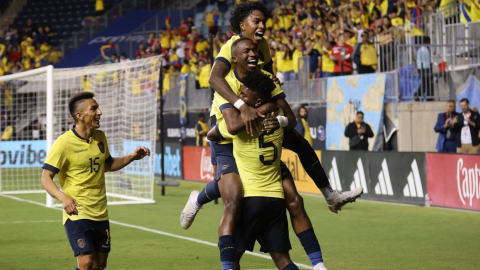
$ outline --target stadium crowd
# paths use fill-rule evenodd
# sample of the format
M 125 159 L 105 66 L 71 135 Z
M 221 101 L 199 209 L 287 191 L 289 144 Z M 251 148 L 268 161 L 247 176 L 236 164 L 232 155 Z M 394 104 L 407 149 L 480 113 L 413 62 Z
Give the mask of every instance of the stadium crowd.
M 339 0 L 321 0 L 283 1 L 276 2 L 270 18 L 266 21 L 264 37 L 268 42 L 274 62 L 274 71 L 281 81 L 291 81 L 297 79 L 299 57 L 308 56 L 311 78 L 322 78 L 340 75 L 371 73 L 378 71 L 388 71 L 394 68 L 383 61 L 378 62 L 378 54 L 382 60 L 388 55 L 395 53 L 390 45 L 399 34 L 407 34 L 415 38 L 416 43 L 423 44 L 425 39 L 423 15 L 441 9 L 451 8 L 455 2 L 451 0 Z M 133 58 L 147 57 L 162 53 L 166 58 L 164 65 L 166 74 L 195 72 L 199 89 L 209 87 L 208 79 L 212 61 L 222 47 L 234 33 L 230 30 L 222 34 L 220 21 L 227 16 L 219 16 L 228 11 L 224 1 L 217 1 L 218 11 L 214 9 L 205 13 L 205 24 L 208 28 L 208 32 L 214 36 L 213 42 L 209 42 L 206 35 L 199 34 L 202 25 L 195 25 L 193 16 L 181 20 L 178 28 L 169 28 L 170 22 L 167 18 L 167 27 L 158 33 L 150 33 L 147 43 L 140 45 Z M 472 2 L 465 10 L 469 12 L 460 14 L 460 20 L 464 21 L 466 16 L 471 20 L 479 20 L 480 4 Z M 127 54 L 122 54 L 121 60 L 127 61 Z M 375 44 L 373 44 L 375 36 L 378 36 Z M 210 51 L 213 58 L 208 58 Z M 116 53 L 113 58 L 118 59 Z

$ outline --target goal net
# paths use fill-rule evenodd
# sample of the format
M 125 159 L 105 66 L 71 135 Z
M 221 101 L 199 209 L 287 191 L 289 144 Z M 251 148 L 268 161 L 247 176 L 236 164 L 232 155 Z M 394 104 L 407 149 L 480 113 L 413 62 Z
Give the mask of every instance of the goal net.
M 111 156 L 118 157 L 133 152 L 136 147 L 144 146 L 154 151 L 156 134 L 156 102 L 159 79 L 160 57 L 154 57 L 127 62 L 67 69 L 53 69 L 51 66 L 0 77 L 1 118 L 0 169 L 0 194 L 45 193 L 41 185 L 42 165 L 54 140 L 73 127 L 74 123 L 68 109 L 68 99 L 77 92 L 87 91 L 93 92 L 102 112 L 101 129 L 106 135 Z M 105 173 L 108 204 L 147 203 L 154 202 L 153 192 L 154 180 L 154 154 L 150 156 L 132 163 L 120 171 Z M 53 206 L 53 200 L 47 195 L 46 205 Z M 57 176 L 55 181 L 60 189 Z

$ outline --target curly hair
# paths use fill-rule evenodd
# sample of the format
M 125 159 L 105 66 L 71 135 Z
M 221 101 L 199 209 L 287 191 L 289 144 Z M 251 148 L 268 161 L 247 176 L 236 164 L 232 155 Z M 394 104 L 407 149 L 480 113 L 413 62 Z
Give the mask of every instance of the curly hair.
M 245 2 L 245 3 L 237 5 L 235 5 L 231 12 L 231 16 L 230 19 L 229 19 L 232 31 L 236 33 L 236 34 L 240 34 L 241 32 L 240 23 L 244 21 L 253 11 L 257 10 L 263 13 L 264 15 L 267 19 L 271 16 L 271 12 L 262 4 L 258 2 Z
M 258 93 L 261 96 L 259 97 L 265 101 L 266 101 L 270 98 L 271 94 L 271 93 L 276 87 L 276 86 L 273 80 L 266 74 L 259 72 L 248 73 L 241 81 L 246 87 L 253 91 Z

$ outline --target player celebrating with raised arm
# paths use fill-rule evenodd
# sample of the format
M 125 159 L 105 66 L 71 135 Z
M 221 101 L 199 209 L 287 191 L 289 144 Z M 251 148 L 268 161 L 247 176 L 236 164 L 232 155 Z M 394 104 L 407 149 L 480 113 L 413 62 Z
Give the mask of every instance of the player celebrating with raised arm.
M 83 92 L 73 96 L 69 101 L 69 111 L 75 122 L 73 128 L 57 138 L 51 149 L 43 166 L 43 171 L 41 181 L 42 185 L 47 192 L 62 203 L 63 210 L 63 223 L 71 246 L 77 259 L 77 270 L 105 269 L 111 243 L 104 172 L 120 170 L 135 160 L 139 160 L 150 154 L 150 149 L 143 147 L 139 147 L 132 153 L 123 157 L 114 158 L 110 155 L 106 137 L 102 131 L 98 130 L 102 113 L 97 102 L 93 98 L 95 94 L 88 92 Z M 55 174 L 58 174 L 63 192 L 59 190 L 53 180 Z
M 234 251 L 231 247 L 235 246 L 234 241 L 236 219 L 239 215 L 240 206 L 243 199 L 243 190 L 235 158 L 233 154 L 234 150 L 231 140 L 222 140 L 212 144 L 219 168 L 218 174 L 220 191 L 224 204 L 224 213 L 219 228 L 219 243 L 222 265 L 228 266 L 234 262 Z M 310 220 L 304 209 L 303 200 L 296 190 L 292 177 L 283 180 L 283 187 L 294 230 L 301 242 L 313 265 L 319 267 L 315 269 L 323 269 L 321 250 L 312 227 Z M 225 78 L 236 93 L 241 94 L 240 90 L 245 78 L 250 74 L 264 74 L 263 78 L 271 82 L 270 73 L 257 70 L 258 54 L 255 44 L 248 38 L 241 38 L 232 43 L 232 59 L 236 66 Z M 215 93 L 212 109 L 215 117 L 220 122 L 224 121 L 230 133 L 234 134 L 246 128 L 238 110 L 233 107 L 230 103 L 219 95 Z M 190 200 L 182 213 L 181 220 L 182 226 L 186 225 L 189 218 L 188 214 L 195 208 L 193 200 L 197 195 L 199 191 L 193 191 Z M 277 118 L 284 121 L 288 119 L 289 125 L 284 128 L 294 128 L 296 121 L 293 113 L 287 103 L 284 115 Z M 266 114 L 278 110 L 276 103 L 269 102 L 257 108 Z M 273 100 L 284 99 L 285 95 L 278 84 L 270 94 Z M 287 176 L 290 174 L 286 168 Z
M 245 131 L 245 125 L 241 129 L 236 126 L 234 131 L 239 133 L 235 135 L 230 134 L 231 127 L 225 121 L 220 121 L 208 134 L 208 139 L 214 141 L 233 139 L 233 151 L 243 187 L 244 195 L 241 217 L 236 236 L 236 264 L 235 269 L 240 269 L 239 261 L 243 253 L 247 250 L 253 251 L 256 240 L 260 243 L 262 252 L 269 253 L 278 269 L 289 270 L 299 269 L 291 260 L 288 253 L 291 248 L 288 230 L 288 223 L 285 211 L 286 203 L 284 196 L 284 190 L 282 186 L 281 163 L 280 158 L 282 150 L 283 131 L 278 122 L 277 118 L 273 118 L 277 125 L 269 122 L 273 119 L 266 119 L 266 126 L 275 128 L 271 130 L 257 132 L 252 136 Z M 276 87 L 272 80 L 265 74 L 254 72 L 246 75 L 242 80 L 243 84 L 240 89 L 240 97 L 247 105 L 258 108 L 270 99 L 270 94 Z M 277 114 L 283 115 L 283 111 L 279 109 Z M 327 269 L 323 268 L 315 267 L 315 269 Z M 240 122 L 242 117 L 238 116 Z
M 256 66 L 272 74 L 272 63 L 269 48 L 267 42 L 263 37 L 267 17 L 270 13 L 263 5 L 257 2 L 248 2 L 235 6 L 231 13 L 230 23 L 233 31 L 240 34 L 232 37 L 221 49 L 213 65 L 209 81 L 213 89 L 222 97 L 239 110 L 246 125 L 247 133 L 252 134 L 254 128 L 259 126 L 259 117 L 263 115 L 262 108 L 255 109 L 245 105 L 238 97 L 226 79 L 233 66 L 234 69 L 236 65 L 232 60 L 232 43 L 242 37 L 250 38 L 256 46 L 260 57 Z M 355 201 L 363 192 L 363 188 L 357 188 L 353 191 L 337 192 L 332 190 L 327 176 L 315 152 L 308 142 L 297 132 L 293 129 L 285 129 L 284 142 L 284 147 L 298 154 L 300 160 L 305 170 L 325 197 L 329 209 L 336 214 L 346 203 Z M 222 197 L 216 181 L 212 181 L 200 192 L 197 199 L 193 198 L 197 207 L 184 215 L 182 227 L 188 228 L 193 221 L 196 213 L 201 205 L 208 203 L 217 198 Z M 288 104 L 283 97 L 275 101 L 286 112 Z M 215 107 L 219 107 L 213 100 L 211 117 L 215 116 Z M 289 126 L 294 123 L 290 119 L 281 123 L 282 125 Z M 214 150 L 212 146 L 212 164 L 216 165 Z M 211 125 L 215 124 L 217 119 L 211 118 Z

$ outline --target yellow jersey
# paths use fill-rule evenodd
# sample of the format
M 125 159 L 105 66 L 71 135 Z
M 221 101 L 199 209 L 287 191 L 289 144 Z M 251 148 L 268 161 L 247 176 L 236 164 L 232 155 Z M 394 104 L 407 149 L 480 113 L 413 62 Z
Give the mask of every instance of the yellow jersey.
M 296 50 L 293 52 L 292 61 L 293 65 L 293 69 L 295 73 L 298 73 L 298 59 L 302 57 L 303 57 L 303 55 L 302 51 Z
M 199 75 L 199 84 L 201 88 L 207 88 L 210 86 L 209 82 L 209 78 L 211 69 L 211 65 L 209 64 L 207 64 L 201 68 Z
M 206 139 L 205 141 L 206 134 L 207 134 L 209 130 L 209 126 L 208 123 L 198 121 L 196 127 L 195 126 L 196 138 L 196 146 L 208 146 Z M 204 132 L 204 135 L 200 134 L 200 132 Z
M 234 35 L 228 40 L 226 44 L 221 47 L 220 51 L 214 61 L 220 61 L 224 63 L 229 67 L 234 70 L 235 66 L 231 59 L 232 57 L 231 51 L 231 47 L 234 41 L 242 37 L 241 35 Z M 270 53 L 270 49 L 266 40 L 264 38 L 259 42 L 258 47 L 259 58 L 258 67 L 260 69 L 265 69 L 265 67 L 272 64 L 272 59 Z
M 54 143 L 44 163 L 43 168 L 58 174 L 61 188 L 66 195 L 76 200 L 79 205 L 77 207 L 78 215 L 69 215 L 63 210 L 63 225 L 68 218 L 73 221 L 83 219 L 95 220 L 99 221 L 108 219 L 107 202 L 104 167 L 105 163 L 114 162 L 110 154 L 105 134 L 99 130 L 94 130 L 93 135 L 89 140 L 82 138 L 73 128 L 59 137 Z
M 244 189 L 244 197 L 263 197 L 284 198 L 283 188 L 281 180 L 280 159 L 282 152 L 283 132 L 283 128 L 279 128 L 272 134 L 266 134 L 266 132 L 256 133 L 253 137 L 244 131 L 242 131 L 236 135 L 229 134 L 225 121 L 221 121 L 216 128 L 220 138 L 233 140 L 233 152 L 239 173 Z M 283 114 L 280 109 L 279 114 Z
M 233 108 L 235 107 L 219 94 L 215 91 L 214 96 L 212 103 L 211 112 L 210 116 L 216 116 L 216 123 L 220 123 L 223 119 L 222 109 Z M 235 71 L 236 70 L 232 70 L 226 75 L 225 79 L 233 91 L 237 96 L 240 95 L 240 89 L 242 85 L 240 79 Z M 276 88 L 271 92 L 271 96 L 273 100 L 284 99 L 286 96 L 280 86 L 276 84 Z M 224 144 L 231 143 L 231 140 L 223 140 L 217 143 Z M 270 77 L 273 75 L 266 71 L 262 70 L 260 71 Z

